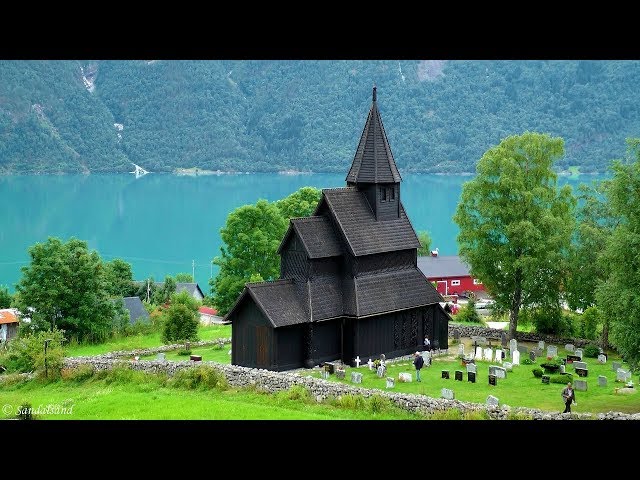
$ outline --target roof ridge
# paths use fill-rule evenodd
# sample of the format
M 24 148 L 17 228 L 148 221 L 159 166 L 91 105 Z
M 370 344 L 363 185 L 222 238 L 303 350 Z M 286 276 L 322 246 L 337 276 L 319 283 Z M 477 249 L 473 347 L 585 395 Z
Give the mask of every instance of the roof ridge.
M 278 284 L 293 284 L 294 281 L 291 279 L 276 279 L 274 280 L 270 280 L 259 282 L 247 282 L 244 286 L 251 287 L 260 287 Z
M 358 189 L 354 186 L 347 186 L 343 187 L 339 187 L 323 188 L 322 191 L 324 192 L 343 191 L 347 191 L 356 190 Z
M 289 219 L 292 221 L 300 222 L 309 221 L 313 221 L 325 219 L 326 221 L 326 217 L 323 215 L 310 215 L 312 216 L 302 217 L 293 217 Z

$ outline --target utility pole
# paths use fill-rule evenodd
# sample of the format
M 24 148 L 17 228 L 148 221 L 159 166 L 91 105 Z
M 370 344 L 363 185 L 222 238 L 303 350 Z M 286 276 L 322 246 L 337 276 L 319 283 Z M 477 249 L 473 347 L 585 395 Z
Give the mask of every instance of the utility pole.
M 194 283 L 195 281 L 195 260 L 192 260 L 192 276 Z
M 148 278 L 147 280 L 147 303 L 149 303 L 150 287 L 150 283 Z

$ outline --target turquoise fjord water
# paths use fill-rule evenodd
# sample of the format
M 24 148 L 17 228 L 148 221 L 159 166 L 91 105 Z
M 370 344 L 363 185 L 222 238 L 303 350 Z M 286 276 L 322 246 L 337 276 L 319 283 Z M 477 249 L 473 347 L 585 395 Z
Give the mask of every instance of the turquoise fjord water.
M 219 232 L 229 212 L 239 206 L 254 203 L 261 198 L 273 201 L 284 197 L 304 186 L 325 188 L 345 186 L 345 174 L 280 175 L 276 174 L 215 175 L 193 177 L 156 174 L 150 174 L 137 179 L 132 175 L 9 176 L 0 178 L 0 285 L 6 285 L 12 292 L 21 275 L 20 268 L 29 262 L 28 247 L 53 235 L 67 241 L 71 236 L 84 240 L 106 260 L 121 258 L 132 264 L 134 278 L 143 279 L 152 276 L 157 280 L 181 272 L 192 272 L 192 261 L 195 261 L 195 278 L 205 293 L 209 292 L 208 280 L 218 272 L 210 261 L 219 254 L 221 241 Z M 438 247 L 441 255 L 457 254 L 456 238 L 458 230 L 452 219 L 463 183 L 472 177 L 405 173 L 401 188 L 401 198 L 415 229 L 430 231 L 433 248 Z M 588 176 L 578 178 L 560 177 L 560 184 L 568 183 L 576 187 L 579 182 L 587 183 L 599 177 Z

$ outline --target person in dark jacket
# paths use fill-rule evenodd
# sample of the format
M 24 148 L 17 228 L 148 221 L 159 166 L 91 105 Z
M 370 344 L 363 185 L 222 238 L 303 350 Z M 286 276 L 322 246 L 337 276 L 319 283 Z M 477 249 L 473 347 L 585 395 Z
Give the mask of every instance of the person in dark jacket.
M 566 387 L 562 391 L 562 397 L 565 403 L 565 409 L 562 413 L 571 413 L 571 404 L 574 403 L 575 405 L 575 392 L 572 386 L 571 382 L 569 382 Z
M 416 369 L 416 380 L 417 382 L 421 382 L 420 373 L 420 371 L 424 364 L 424 360 L 422 356 L 421 356 L 419 352 L 416 352 L 414 362 L 413 362 Z

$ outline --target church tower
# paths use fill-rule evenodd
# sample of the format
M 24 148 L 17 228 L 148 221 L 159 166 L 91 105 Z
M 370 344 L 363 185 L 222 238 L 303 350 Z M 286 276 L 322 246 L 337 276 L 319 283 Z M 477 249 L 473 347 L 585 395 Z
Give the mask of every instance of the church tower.
M 401 178 L 394 160 L 384 128 L 378 107 L 376 87 L 374 85 L 372 104 L 350 169 L 346 178 L 347 186 L 354 186 L 364 193 L 377 221 L 394 220 L 400 218 L 400 186 Z

